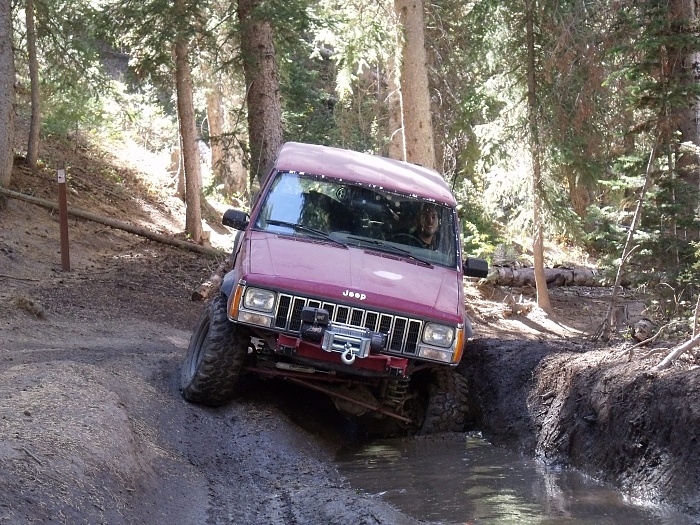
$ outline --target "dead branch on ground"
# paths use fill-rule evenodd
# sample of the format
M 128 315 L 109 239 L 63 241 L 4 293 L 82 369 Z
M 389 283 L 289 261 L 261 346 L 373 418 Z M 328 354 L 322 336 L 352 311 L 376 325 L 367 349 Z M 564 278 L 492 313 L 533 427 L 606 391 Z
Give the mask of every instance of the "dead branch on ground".
M 21 281 L 37 282 L 40 280 L 38 279 L 31 278 L 25 277 L 18 277 L 4 274 L 0 274 L 0 278 Z
M 155 241 L 191 251 L 207 255 L 219 256 L 224 255 L 222 251 L 217 249 L 192 243 L 154 232 L 145 228 L 136 226 L 117 220 L 101 216 L 75 208 L 69 207 L 67 211 L 69 215 L 105 225 L 115 229 L 122 230 Z M 58 211 L 58 204 L 47 200 L 23 194 L 2 188 L 0 188 L 0 193 L 12 198 L 31 203 L 54 211 Z
M 700 345 L 700 335 L 695 335 L 694 337 L 673 349 L 671 351 L 662 361 L 651 369 L 656 372 L 664 370 L 670 367 L 673 362 L 684 353 Z
M 663 353 L 668 351 L 668 347 L 662 347 L 664 348 L 659 348 L 653 349 L 649 351 L 640 357 L 641 360 L 648 358 L 655 355 Z
M 233 269 L 234 261 L 233 257 L 231 255 L 220 263 L 217 269 L 213 273 L 208 280 L 198 285 L 192 293 L 191 298 L 192 301 L 205 301 L 217 292 L 219 291 L 223 278 L 229 271 Z

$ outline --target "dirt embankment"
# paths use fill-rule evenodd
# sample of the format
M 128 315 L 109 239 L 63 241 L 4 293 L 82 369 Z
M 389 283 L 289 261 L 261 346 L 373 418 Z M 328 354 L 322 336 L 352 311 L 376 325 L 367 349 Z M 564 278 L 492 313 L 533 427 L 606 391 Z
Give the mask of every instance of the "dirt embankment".
M 700 376 L 697 365 L 686 362 L 664 372 L 649 373 L 653 360 L 629 360 L 626 347 L 597 348 L 584 341 L 528 341 L 485 339 L 476 342 L 459 367 L 470 379 L 477 412 L 476 422 L 494 441 L 513 446 L 548 463 L 569 466 L 616 485 L 632 496 L 671 504 L 687 514 L 700 518 L 700 447 L 697 442 L 700 425 Z
M 60 272 L 58 220 L 52 213 L 26 203 L 7 201 L 0 208 L 0 478 L 0 523 L 115 523 L 386 524 L 416 523 L 377 500 L 361 496 L 344 484 L 331 463 L 338 436 L 321 420 L 312 432 L 292 423 L 284 406 L 297 395 L 289 389 L 278 395 L 268 383 L 261 383 L 231 405 L 215 411 L 186 404 L 179 394 L 177 377 L 189 336 L 203 305 L 189 300 L 192 289 L 209 276 L 219 261 L 165 246 L 96 224 L 74 219 L 70 221 L 72 272 Z M 499 303 L 475 288 L 469 292 L 477 337 L 459 368 L 470 379 L 476 425 L 495 441 L 516 446 L 547 461 L 568 464 L 615 483 L 632 492 L 675 504 L 699 516 L 698 369 L 690 360 L 654 376 L 647 374 L 649 360 L 628 362 L 621 348 L 594 348 L 581 333 L 566 327 L 595 328 L 595 315 L 605 311 L 600 293 L 555 292 L 552 300 L 562 322 L 555 323 L 534 313 L 506 318 L 498 314 Z M 183 206 L 163 193 L 141 185 L 126 168 L 117 189 L 95 175 L 102 171 L 86 159 L 71 159 L 80 176 L 69 195 L 71 205 L 173 232 L 182 228 Z M 52 197 L 46 176 L 17 169 L 12 189 Z

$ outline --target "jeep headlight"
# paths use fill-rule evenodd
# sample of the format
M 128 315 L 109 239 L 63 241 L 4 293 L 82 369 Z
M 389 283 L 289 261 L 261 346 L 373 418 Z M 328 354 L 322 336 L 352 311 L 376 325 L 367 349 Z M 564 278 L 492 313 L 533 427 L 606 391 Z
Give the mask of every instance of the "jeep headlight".
M 455 331 L 454 327 L 447 326 L 434 323 L 427 323 L 424 329 L 422 339 L 425 344 L 444 348 L 448 348 L 452 346 L 455 336 Z
M 243 303 L 244 308 L 263 312 L 270 313 L 274 311 L 276 300 L 276 293 L 269 290 L 254 288 L 248 288 L 245 293 Z

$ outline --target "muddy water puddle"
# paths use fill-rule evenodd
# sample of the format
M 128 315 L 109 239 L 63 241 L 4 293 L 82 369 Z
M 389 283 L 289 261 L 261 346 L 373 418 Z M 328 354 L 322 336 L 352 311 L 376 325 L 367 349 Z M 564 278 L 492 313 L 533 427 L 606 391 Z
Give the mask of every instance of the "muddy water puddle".
M 339 451 L 336 459 L 340 472 L 354 488 L 378 497 L 404 513 L 417 519 L 437 522 L 482 525 L 510 524 L 525 525 L 616 525 L 621 524 L 692 525 L 695 521 L 672 510 L 631 500 L 612 488 L 574 471 L 549 467 L 511 451 L 493 446 L 479 435 L 471 434 L 430 439 L 384 440 L 348 446 Z

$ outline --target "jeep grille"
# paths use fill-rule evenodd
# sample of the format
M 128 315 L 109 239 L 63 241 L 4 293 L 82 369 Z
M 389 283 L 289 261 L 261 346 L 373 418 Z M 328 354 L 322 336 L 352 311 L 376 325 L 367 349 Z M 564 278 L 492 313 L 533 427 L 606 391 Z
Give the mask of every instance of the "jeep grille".
M 301 324 L 301 309 L 306 306 L 323 309 L 329 312 L 331 322 L 347 324 L 386 334 L 388 338 L 387 349 L 392 352 L 410 355 L 415 355 L 419 339 L 422 329 L 423 321 L 359 308 L 352 307 L 295 296 L 280 293 L 274 324 L 274 328 L 287 332 L 298 332 Z

